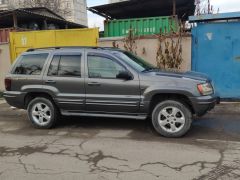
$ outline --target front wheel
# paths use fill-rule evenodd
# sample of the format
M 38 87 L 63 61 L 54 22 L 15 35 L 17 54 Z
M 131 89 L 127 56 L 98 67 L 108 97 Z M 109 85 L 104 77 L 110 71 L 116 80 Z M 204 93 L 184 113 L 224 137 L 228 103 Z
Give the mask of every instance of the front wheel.
M 152 123 L 155 130 L 161 135 L 167 137 L 180 137 L 186 134 L 190 128 L 192 123 L 192 114 L 187 106 L 183 103 L 178 101 L 172 100 L 166 100 L 168 101 L 159 102 L 161 103 L 157 104 L 152 113 Z
M 48 129 L 53 127 L 56 123 L 58 115 L 57 110 L 57 109 L 54 104 L 50 100 L 45 98 L 40 97 L 34 99 L 29 103 L 27 111 L 28 111 L 28 117 L 31 122 L 35 128 L 44 129 Z

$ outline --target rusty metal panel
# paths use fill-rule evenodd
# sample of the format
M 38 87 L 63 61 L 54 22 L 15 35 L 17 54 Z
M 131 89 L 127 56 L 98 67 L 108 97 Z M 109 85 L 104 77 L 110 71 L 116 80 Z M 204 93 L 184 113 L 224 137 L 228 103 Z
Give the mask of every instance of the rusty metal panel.
M 12 30 L 13 32 L 13 29 L 11 28 L 3 28 L 5 29 L 0 29 L 0 45 L 2 43 L 6 43 L 10 41 L 10 39 L 9 35 Z

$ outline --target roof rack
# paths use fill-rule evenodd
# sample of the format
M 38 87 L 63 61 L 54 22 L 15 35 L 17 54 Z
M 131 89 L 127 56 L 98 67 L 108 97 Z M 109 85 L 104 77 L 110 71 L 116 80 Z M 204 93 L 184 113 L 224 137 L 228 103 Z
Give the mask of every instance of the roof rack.
M 91 49 L 100 49 L 104 50 L 105 48 L 105 50 L 110 49 L 115 49 L 117 48 L 105 47 L 96 47 L 92 46 L 94 47 L 88 46 L 60 46 L 58 47 L 50 47 L 36 48 L 32 48 L 27 50 L 27 52 L 32 52 L 38 50 L 51 50 L 66 49 L 78 49 L 82 48 Z

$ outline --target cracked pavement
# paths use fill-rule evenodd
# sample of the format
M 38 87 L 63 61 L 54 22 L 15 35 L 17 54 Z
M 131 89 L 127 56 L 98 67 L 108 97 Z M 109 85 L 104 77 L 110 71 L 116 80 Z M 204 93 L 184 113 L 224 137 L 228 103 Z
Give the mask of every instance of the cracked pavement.
M 240 111 L 232 112 L 226 110 L 232 107 L 236 110 L 236 105 L 219 106 L 215 112 L 211 113 L 204 117 L 196 119 L 191 130 L 185 137 L 178 139 L 169 139 L 157 136 L 147 121 L 142 121 L 98 118 L 70 117 L 65 117 L 61 120 L 56 128 L 51 130 L 40 130 L 32 128 L 27 119 L 26 112 L 22 110 L 12 109 L 6 104 L 0 104 L 0 180 L 25 179 L 23 180 L 42 179 L 48 180 L 57 179 L 112 180 L 116 179 L 143 180 L 161 179 L 168 180 L 176 179 L 180 180 L 205 179 L 209 180 L 220 179 L 226 180 L 233 179 L 240 179 Z

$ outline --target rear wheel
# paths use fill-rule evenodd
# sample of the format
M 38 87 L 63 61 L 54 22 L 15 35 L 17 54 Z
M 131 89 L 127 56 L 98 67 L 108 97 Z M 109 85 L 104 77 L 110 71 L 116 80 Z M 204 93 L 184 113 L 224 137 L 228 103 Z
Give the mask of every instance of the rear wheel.
M 186 134 L 190 128 L 192 123 L 192 114 L 188 107 L 188 106 L 181 102 L 173 100 L 167 100 L 157 104 L 152 113 L 152 123 L 155 130 L 161 135 L 167 137 L 180 137 Z
M 56 123 L 58 116 L 57 108 L 55 106 L 49 99 L 44 98 L 40 97 L 41 98 L 36 98 L 34 99 L 29 103 L 27 111 L 28 111 L 28 117 L 31 122 L 35 128 L 46 129 L 52 128 Z

